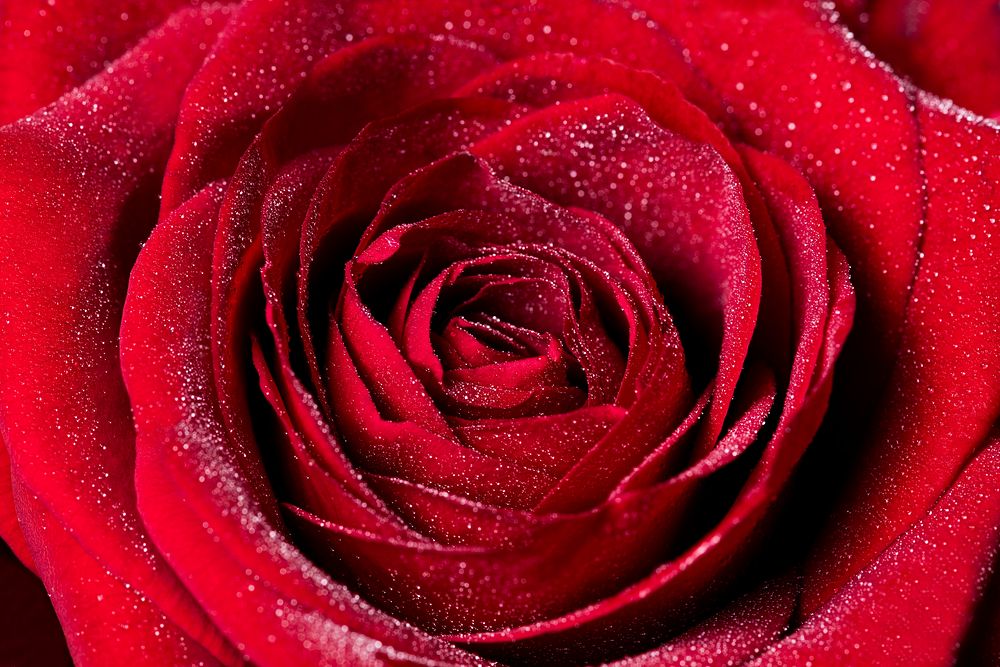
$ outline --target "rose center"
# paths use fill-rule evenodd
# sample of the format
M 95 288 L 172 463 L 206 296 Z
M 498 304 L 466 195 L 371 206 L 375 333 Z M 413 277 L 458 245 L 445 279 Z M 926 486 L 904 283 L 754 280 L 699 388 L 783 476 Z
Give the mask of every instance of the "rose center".
M 465 419 L 522 417 L 568 412 L 588 404 L 613 403 L 621 385 L 628 356 L 628 301 L 616 298 L 612 284 L 592 284 L 601 274 L 584 259 L 552 246 L 517 242 L 474 247 L 446 235 L 431 235 L 364 270 L 359 286 L 363 299 L 381 319 L 425 388 L 446 413 Z

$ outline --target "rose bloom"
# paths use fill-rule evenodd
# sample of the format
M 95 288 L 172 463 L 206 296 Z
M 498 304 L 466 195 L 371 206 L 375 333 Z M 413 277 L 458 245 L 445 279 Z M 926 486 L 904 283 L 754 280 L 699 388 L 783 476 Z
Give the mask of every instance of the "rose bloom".
M 1000 47 L 1000 9 L 995 1 L 607 0 L 249 0 L 222 4 L 175 0 L 11 0 L 0 7 L 0 529 L 0 663 L 18 665 L 810 665 L 1000 665 L 1000 438 L 1000 232 Z

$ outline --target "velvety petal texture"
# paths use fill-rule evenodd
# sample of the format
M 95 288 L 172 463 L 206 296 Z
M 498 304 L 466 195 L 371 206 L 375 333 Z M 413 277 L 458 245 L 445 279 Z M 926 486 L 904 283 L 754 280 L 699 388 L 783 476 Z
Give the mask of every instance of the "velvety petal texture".
M 127 279 L 135 254 L 154 220 L 156 190 L 184 86 L 206 53 L 197 45 L 210 43 L 228 15 L 219 7 L 178 12 L 115 65 L 49 107 L 0 130 L 0 154 L 5 165 L 0 228 L 4 265 L 10 268 L 2 295 L 4 334 L 11 342 L 2 349 L 2 418 L 17 516 L 36 570 L 49 589 L 75 659 L 82 663 L 142 658 L 154 664 L 190 660 L 232 659 L 236 651 L 205 619 L 203 610 L 180 585 L 148 536 L 135 506 L 133 425 L 118 360 L 118 328 Z M 114 629 L 127 623 L 136 636 L 123 636 Z
M 1000 412 L 1000 234 L 1000 126 L 975 112 L 994 114 L 996 7 L 984 2 L 956 12 L 943 2 L 807 2 L 792 0 L 483 1 L 409 0 L 102 3 L 52 0 L 0 8 L 0 177 L 0 528 L 5 578 L 43 634 L 58 622 L 75 665 L 655 665 L 948 664 L 997 656 L 1000 520 L 996 428 Z M 53 665 L 68 659 L 56 641 L 43 658 Z M 19 656 L 32 639 L 0 645 Z
M 988 0 L 976 0 L 964 3 L 959 7 L 944 0 L 865 0 L 837 2 L 845 14 L 844 19 L 861 41 L 901 74 L 922 88 L 958 103 L 987 117 L 1000 115 L 1000 8 Z

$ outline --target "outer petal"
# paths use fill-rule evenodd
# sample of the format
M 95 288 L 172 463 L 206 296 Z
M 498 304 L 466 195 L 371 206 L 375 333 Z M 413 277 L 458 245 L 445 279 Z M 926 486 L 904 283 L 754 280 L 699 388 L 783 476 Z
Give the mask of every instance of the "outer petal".
M 136 511 L 133 481 L 133 435 L 127 400 L 119 375 L 117 332 L 127 272 L 155 214 L 155 192 L 183 87 L 205 54 L 198 46 L 211 42 L 226 15 L 216 9 L 181 12 L 105 73 L 34 116 L 0 130 L 0 160 L 6 167 L 0 179 L 0 265 L 3 269 L 0 369 L 0 407 L 11 464 L 18 515 L 39 573 L 51 592 L 76 660 L 89 665 L 98 657 L 91 650 L 103 636 L 103 665 L 134 659 L 129 652 L 146 643 L 146 660 L 169 662 L 184 654 L 208 659 L 199 642 L 228 663 L 238 656 L 210 624 L 151 545 Z M 110 630 L 118 613 L 133 619 L 128 634 Z
M 24 488 L 15 487 L 19 497 L 19 507 L 32 517 L 27 538 L 33 544 L 44 542 L 44 551 L 33 551 L 38 570 L 46 577 L 52 603 L 60 617 L 62 630 L 75 665 L 113 666 L 142 664 L 154 667 L 172 667 L 176 665 L 195 665 L 199 667 L 214 667 L 221 664 L 237 664 L 239 660 L 230 647 L 224 645 L 216 650 L 221 654 L 229 653 L 224 663 L 217 659 L 162 612 L 157 604 L 134 586 L 119 579 L 114 572 L 82 551 L 78 539 L 60 526 L 55 518 Z M 174 610 L 180 621 L 192 626 L 197 622 L 203 623 L 202 634 L 214 633 L 216 646 L 224 642 L 205 621 L 182 607 L 191 605 L 189 596 L 178 586 L 175 590 Z M 65 575 L 54 586 L 52 573 Z
M 764 654 L 755 665 L 909 665 L 930 667 L 953 663 L 958 645 L 970 621 L 995 555 L 1000 535 L 1000 440 L 994 440 L 965 468 L 955 483 L 924 518 L 903 534 L 793 634 Z
M 912 290 L 899 355 L 874 432 L 845 498 L 841 514 L 832 518 L 833 529 L 817 549 L 815 596 L 806 604 L 811 605 L 858 569 L 923 512 L 948 485 L 968 455 L 978 447 L 1000 414 L 1000 236 L 996 231 L 1000 194 L 1000 130 L 923 101 L 918 118 L 925 135 L 923 154 L 927 194 L 926 227 L 921 246 L 922 257 Z
M 173 12 L 186 6 L 200 4 L 200 0 L 120 0 L 116 2 L 101 0 L 65 0 L 59 1 L 24 0 L 4 3 L 0 10 L 0 125 L 33 112 L 51 102 L 75 86 L 81 84 L 123 53 Z
M 242 155 L 265 121 L 286 102 L 317 59 L 346 44 L 338 17 L 343 11 L 342 4 L 325 1 L 287 2 L 283 0 L 244 0 L 239 6 L 213 50 L 213 55 L 193 79 L 186 93 L 178 122 L 177 133 L 162 188 L 163 204 L 160 214 L 161 220 L 188 198 L 212 181 L 230 176 Z
M 1000 7 L 992 0 L 966 0 L 960 4 L 944 0 L 873 0 L 866 3 L 864 18 L 849 15 L 850 23 L 860 38 L 880 58 L 890 63 L 900 74 L 911 78 L 918 86 L 948 98 L 977 112 L 988 116 L 1000 113 Z

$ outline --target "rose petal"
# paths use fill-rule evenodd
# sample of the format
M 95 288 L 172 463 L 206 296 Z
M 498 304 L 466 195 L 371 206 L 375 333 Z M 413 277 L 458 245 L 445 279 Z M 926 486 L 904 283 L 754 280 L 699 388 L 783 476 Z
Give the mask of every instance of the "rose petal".
M 262 452 L 261 456 L 281 462 L 279 470 L 269 472 L 269 477 L 279 489 L 278 493 L 292 503 L 320 515 L 361 530 L 401 538 L 420 540 L 420 536 L 410 529 L 384 506 L 377 497 L 370 494 L 359 494 L 352 485 L 335 478 L 336 467 L 331 471 L 324 467 L 322 457 L 316 455 L 312 449 L 312 443 L 301 436 L 286 409 L 279 389 L 272 376 L 259 344 L 255 339 L 253 346 L 253 361 L 259 376 L 261 388 L 279 423 L 269 433 L 275 442 Z M 347 478 L 353 482 L 353 476 Z
M 76 0 L 58 3 L 27 0 L 5 4 L 0 31 L 0 124 L 8 123 L 38 110 L 85 81 L 116 59 L 177 10 L 201 3 L 196 0 L 125 0 L 111 4 L 100 0 Z
M 972 613 L 971 625 L 959 645 L 957 665 L 988 665 L 1000 662 L 1000 571 L 995 560 L 981 599 Z
M 695 664 L 704 667 L 726 667 L 743 663 L 778 639 L 789 623 L 797 597 L 796 587 L 786 580 L 779 580 L 739 599 L 705 621 L 649 652 L 610 663 L 608 667 L 646 667 Z
M 995 439 L 966 466 L 955 482 L 924 517 L 914 524 L 844 586 L 797 631 L 765 653 L 754 665 L 789 664 L 838 665 L 845 664 L 890 664 L 939 665 L 954 662 L 958 645 L 970 621 L 985 578 L 992 566 L 1000 537 L 1000 440 Z
M 812 571 L 815 580 L 807 588 L 807 609 L 826 597 L 905 529 L 947 486 L 970 452 L 977 448 L 1000 415 L 1000 374 L 994 372 L 1000 360 L 1000 255 L 1000 234 L 992 232 L 1000 205 L 1000 191 L 995 187 L 1000 175 L 1000 130 L 926 104 L 917 115 L 924 134 L 923 164 L 927 187 L 926 227 L 921 245 L 923 258 L 917 269 L 897 361 L 867 447 L 840 508 L 817 550 Z
M 456 432 L 463 443 L 476 450 L 496 456 L 505 456 L 522 465 L 536 468 L 553 475 L 562 475 L 624 416 L 625 410 L 616 406 L 586 406 L 566 413 L 516 419 L 482 419 L 457 422 Z
M 375 473 L 402 477 L 420 484 L 451 491 L 457 494 L 500 506 L 527 507 L 534 503 L 553 480 L 542 473 L 514 466 L 502 459 L 488 457 L 463 446 L 454 439 L 433 433 L 412 422 L 390 420 L 380 414 L 370 390 L 358 372 L 350 352 L 336 328 L 331 332 L 328 375 L 340 391 L 334 406 L 338 427 L 345 437 L 345 446 L 361 467 Z
M 986 116 L 1000 112 L 1000 28 L 1000 11 L 992 0 L 976 0 L 964 3 L 957 10 L 955 4 L 940 0 L 926 0 L 916 4 L 911 0 L 883 0 L 868 7 L 863 24 L 851 23 L 856 29 L 858 37 L 882 59 L 891 64 L 899 74 L 910 78 L 920 87 L 947 98 Z
M 767 210 L 738 153 L 723 132 L 698 108 L 685 98 L 674 84 L 646 68 L 634 69 L 606 59 L 588 59 L 562 53 L 542 53 L 504 63 L 466 84 L 463 91 L 469 94 L 486 94 L 539 107 L 612 93 L 621 94 L 640 105 L 653 121 L 662 127 L 698 143 L 706 144 L 714 148 L 739 180 L 754 227 L 758 249 L 761 254 L 762 301 L 755 334 L 756 344 L 778 363 L 784 364 L 788 351 L 788 275 Z M 700 340 L 691 340 L 705 336 L 704 332 L 698 336 L 689 336 L 688 345 L 693 350 L 696 343 L 705 346 Z M 705 444 L 719 434 L 714 428 L 702 437 Z M 637 22 L 646 17 L 637 11 L 633 16 Z M 714 345 L 718 336 L 712 331 L 711 339 Z M 647 27 L 658 28 L 651 22 Z M 713 411 L 722 412 L 718 406 Z
M 390 2 L 374 1 L 356 3 L 346 15 L 338 18 L 356 34 L 378 34 L 400 30 L 425 34 L 447 34 L 485 46 L 505 60 L 537 52 L 575 53 L 584 56 L 604 57 L 636 68 L 657 70 L 679 85 L 687 97 L 702 106 L 714 106 L 716 102 L 702 80 L 689 68 L 689 56 L 670 34 L 662 29 L 646 12 L 628 3 L 589 2 L 582 4 L 574 0 L 549 0 L 525 4 L 522 0 L 502 0 L 486 3 L 458 3 L 447 0 L 397 0 Z M 319 6 L 323 0 L 311 0 Z
M 827 283 L 827 242 L 823 219 L 812 190 L 801 175 L 780 159 L 745 147 L 742 152 L 750 174 L 757 181 L 769 209 L 790 267 L 790 274 L 795 277 L 792 289 L 792 300 L 795 328 L 795 350 L 783 408 L 782 423 L 787 422 L 801 406 L 814 375 L 819 358 L 829 307 L 829 287 Z
M 269 120 L 240 161 L 224 202 L 216 243 L 214 276 L 212 345 L 220 403 L 226 423 L 238 438 L 249 439 L 249 414 L 238 388 L 246 386 L 245 367 L 239 360 L 248 352 L 246 341 L 239 333 L 247 327 L 250 308 L 254 306 L 261 260 L 261 208 L 269 188 L 286 166 L 304 153 L 347 143 L 367 122 L 439 96 L 493 61 L 488 55 L 448 40 L 433 41 L 419 38 L 391 37 L 371 40 L 334 53 L 317 64 L 294 97 Z M 312 359 L 307 345 L 307 359 Z
M 189 595 L 178 582 L 171 580 L 172 592 L 179 599 L 173 608 L 159 604 L 130 583 L 122 581 L 115 573 L 90 556 L 77 537 L 67 531 L 42 503 L 31 496 L 30 491 L 18 485 L 15 489 L 24 514 L 31 516 L 32 528 L 26 536 L 31 544 L 40 544 L 42 548 L 33 551 L 34 562 L 45 578 L 52 572 L 64 572 L 69 574 L 51 586 L 50 600 L 58 615 L 62 634 L 71 654 L 73 665 L 142 664 L 164 667 L 180 664 L 203 664 L 211 667 L 242 664 L 242 658 L 226 641 L 200 610 L 190 611 Z M 198 633 L 211 639 L 218 657 L 205 648 L 206 641 L 193 639 Z M 191 634 L 184 633 L 184 626 L 193 627 Z M 155 586 L 147 583 L 148 589 L 160 593 Z M 167 608 L 173 615 L 168 617 L 162 612 Z
M 42 579 L 58 597 L 53 601 L 68 632 L 71 651 L 83 665 L 99 662 L 104 648 L 124 660 L 139 659 L 125 643 L 99 635 L 116 613 L 132 619 L 147 643 L 146 660 L 171 662 L 182 655 L 214 655 L 227 664 L 238 661 L 238 654 L 212 625 L 150 542 L 136 509 L 133 480 L 133 433 L 127 397 L 120 381 L 117 331 L 128 271 L 156 213 L 155 193 L 183 89 L 227 16 L 218 8 L 177 13 L 112 67 L 36 115 L 0 129 L 0 152 L 5 169 L 0 185 L 0 209 L 4 278 L 2 331 L 7 342 L 0 353 L 0 399 L 20 522 L 32 530 L 25 536 Z M 94 596 L 107 588 L 106 602 L 100 605 Z
M 288 99 L 314 63 L 317 54 L 328 54 L 344 42 L 331 8 L 318 3 L 298 3 L 294 5 L 270 0 L 244 0 L 237 8 L 208 59 L 192 80 L 185 94 L 177 125 L 175 139 L 162 185 L 161 221 L 187 199 L 215 180 L 231 177 L 240 158 L 262 126 Z

